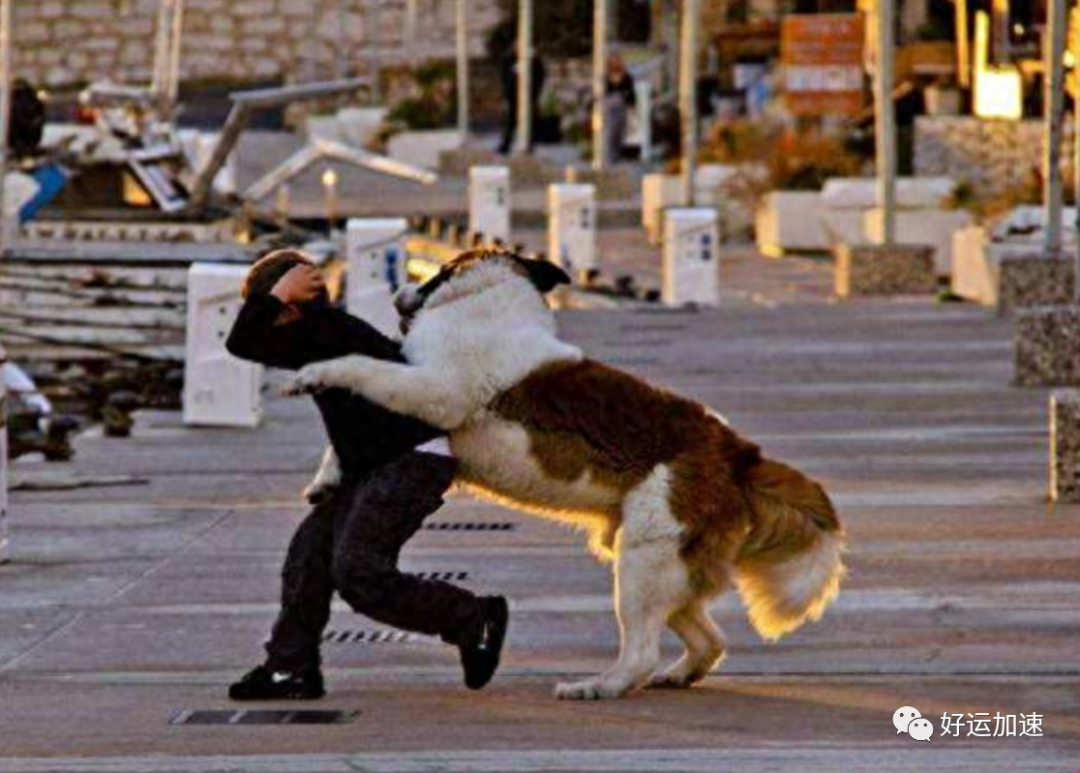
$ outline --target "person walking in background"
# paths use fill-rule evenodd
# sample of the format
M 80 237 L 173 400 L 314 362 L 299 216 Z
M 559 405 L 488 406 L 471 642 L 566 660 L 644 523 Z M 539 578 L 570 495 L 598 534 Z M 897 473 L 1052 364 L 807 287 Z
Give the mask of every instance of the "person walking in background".
M 605 94 L 603 107 L 604 113 L 604 143 L 606 159 L 613 164 L 622 160 L 623 147 L 626 135 L 629 112 L 636 104 L 636 93 L 633 79 L 628 71 L 622 58 L 618 53 L 612 53 L 608 58 Z
M 516 42 L 503 57 L 500 64 L 502 86 L 507 109 L 502 137 L 498 152 L 503 155 L 508 155 L 512 148 L 516 129 L 518 108 L 518 80 L 519 66 L 518 47 Z M 531 60 L 530 100 L 533 123 L 529 138 L 535 137 L 536 118 L 539 113 L 539 104 L 546 76 L 546 68 L 541 58 L 534 51 Z M 532 151 L 532 138 L 528 150 Z

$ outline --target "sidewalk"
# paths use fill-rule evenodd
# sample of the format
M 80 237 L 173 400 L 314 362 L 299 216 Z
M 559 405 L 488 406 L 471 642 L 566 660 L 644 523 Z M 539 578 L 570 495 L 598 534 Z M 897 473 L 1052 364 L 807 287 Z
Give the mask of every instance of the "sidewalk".
M 72 465 L 15 464 L 13 474 L 133 475 L 142 485 L 12 494 L 16 562 L 0 568 L 0 771 L 7 773 L 217 773 L 332 773 L 348 771 L 885 771 L 1070 770 L 1080 751 L 1080 615 L 1080 510 L 1046 505 L 1047 394 L 1011 388 L 1011 323 L 973 307 L 911 300 L 828 304 L 828 270 L 820 262 L 763 260 L 744 249 L 727 257 L 725 307 L 701 313 L 662 310 L 567 312 L 560 317 L 564 335 L 600 359 L 707 402 L 771 454 L 823 479 L 850 530 L 850 577 L 839 601 L 821 620 L 772 645 L 756 639 L 732 595 L 718 603 L 717 618 L 729 637 L 729 659 L 699 690 L 642 693 L 618 702 L 559 703 L 550 696 L 554 681 L 603 669 L 618 650 L 608 570 L 589 559 L 578 535 L 537 519 L 457 496 L 435 522 L 512 525 L 507 529 L 424 530 L 404 553 L 410 571 L 465 573 L 468 587 L 510 596 L 514 610 L 505 667 L 489 689 L 473 694 L 461 687 L 456 652 L 426 639 L 389 636 L 382 627 L 337 607 L 330 627 L 346 642 L 326 645 L 329 699 L 303 707 L 361 712 L 351 723 L 321 726 L 174 726 L 168 721 L 181 711 L 238 708 L 222 698 L 227 683 L 256 662 L 275 609 L 280 562 L 289 534 L 303 513 L 296 494 L 317 465 L 323 434 L 311 405 L 267 395 L 267 420 L 257 431 L 192 431 L 174 414 L 143 414 L 133 440 L 83 437 Z M 942 713 L 1042 714 L 1045 738 L 938 737 L 925 744 L 895 733 L 890 718 L 900 705 L 914 705 L 940 729 Z M 664 641 L 665 661 L 680 652 L 671 636 Z

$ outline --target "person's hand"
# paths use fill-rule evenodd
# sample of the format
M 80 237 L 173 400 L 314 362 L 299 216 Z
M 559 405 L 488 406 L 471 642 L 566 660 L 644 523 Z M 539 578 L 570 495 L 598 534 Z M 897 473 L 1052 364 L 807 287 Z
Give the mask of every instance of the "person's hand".
M 321 272 L 315 265 L 301 264 L 292 268 L 277 281 L 271 290 L 271 294 L 287 305 L 307 303 L 325 294 L 327 288 Z

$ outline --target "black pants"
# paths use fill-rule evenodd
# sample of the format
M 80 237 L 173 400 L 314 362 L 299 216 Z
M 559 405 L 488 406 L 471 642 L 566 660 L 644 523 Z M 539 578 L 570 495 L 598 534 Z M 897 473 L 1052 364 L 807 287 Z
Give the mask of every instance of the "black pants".
M 450 644 L 468 644 L 479 639 L 483 629 L 483 609 L 478 596 L 445 582 L 424 580 L 399 572 L 397 565 L 401 548 L 420 528 L 425 518 L 439 508 L 456 472 L 457 462 L 450 457 L 414 452 L 365 476 L 345 481 L 329 502 L 316 507 L 299 526 L 291 542 L 282 575 L 282 607 L 267 644 L 268 666 L 275 670 L 295 670 L 320 664 L 320 641 L 330 616 L 332 596 L 335 590 L 355 611 L 386 625 L 429 635 L 437 635 Z

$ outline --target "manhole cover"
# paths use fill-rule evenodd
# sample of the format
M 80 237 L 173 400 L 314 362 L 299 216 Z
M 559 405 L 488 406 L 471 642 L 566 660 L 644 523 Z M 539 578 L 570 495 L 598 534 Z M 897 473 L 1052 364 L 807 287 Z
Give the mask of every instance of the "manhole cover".
M 328 629 L 323 636 L 323 642 L 329 644 L 408 644 L 423 638 L 407 632 L 394 630 L 370 630 Z
M 169 721 L 169 725 L 268 725 L 303 724 L 322 725 L 351 723 L 359 715 L 360 711 L 320 710 L 184 710 L 173 716 Z
M 508 522 L 432 522 L 424 525 L 425 530 L 439 531 L 510 531 L 515 528 L 515 524 Z

